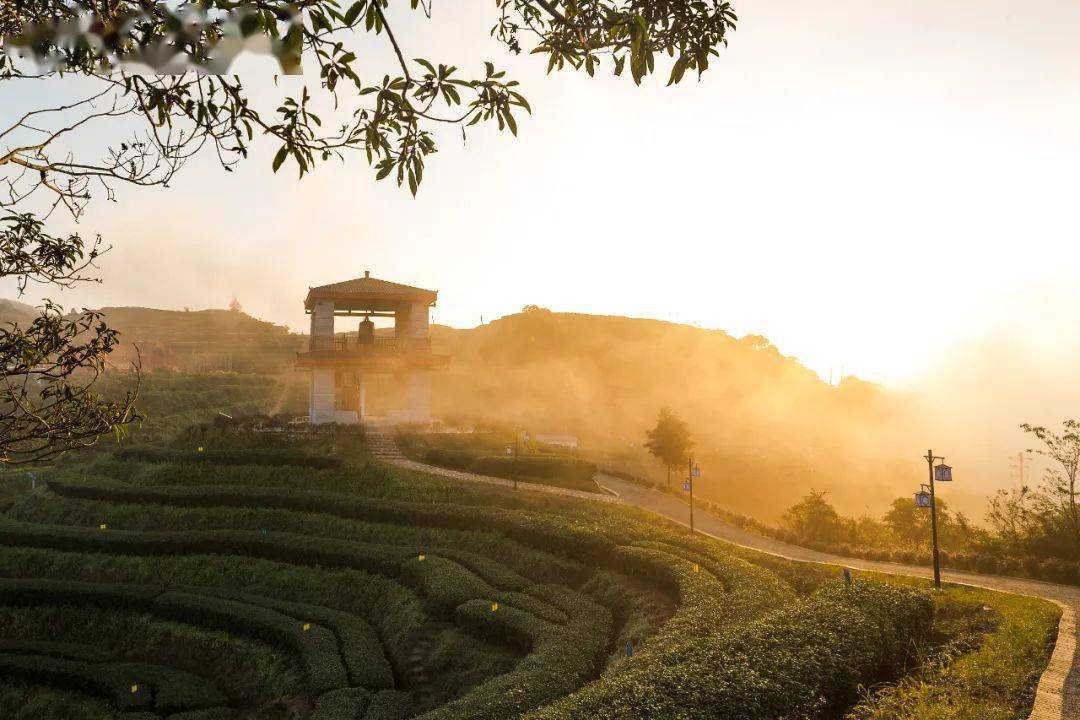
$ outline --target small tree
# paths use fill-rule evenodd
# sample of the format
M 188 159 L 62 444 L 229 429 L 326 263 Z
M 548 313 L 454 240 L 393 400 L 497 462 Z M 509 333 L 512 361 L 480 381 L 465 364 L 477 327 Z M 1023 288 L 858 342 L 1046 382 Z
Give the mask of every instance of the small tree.
M 1031 539 L 1036 529 L 1036 515 L 1033 507 L 1034 495 L 1028 486 L 1007 490 L 1002 488 L 989 500 L 986 515 L 987 523 L 1010 551 L 1016 552 L 1022 549 Z
M 231 301 L 228 306 L 229 310 L 237 313 L 242 312 L 242 305 L 234 294 Z
M 1077 501 L 1077 483 L 1080 466 L 1080 423 L 1072 419 L 1064 421 L 1061 434 L 1056 433 L 1045 428 L 1024 423 L 1020 427 L 1043 442 L 1045 449 L 1032 450 L 1059 463 L 1060 469 L 1052 468 L 1047 470 L 1035 501 L 1037 512 L 1044 518 L 1044 524 L 1056 526 L 1067 536 L 1067 543 L 1074 559 L 1080 557 L 1080 508 Z
M 929 545 L 931 539 L 931 508 L 917 507 L 911 496 L 904 496 L 894 500 L 883 517 L 883 521 L 900 541 L 915 546 Z M 955 522 L 947 507 L 946 501 L 940 497 L 935 497 L 939 537 L 943 537 L 946 532 L 952 532 Z
M 783 517 L 784 524 L 800 537 L 808 539 L 831 543 L 839 541 L 843 534 L 844 522 L 835 509 L 825 498 L 827 491 L 818 491 L 811 489 L 808 495 L 787 510 Z
M 693 443 L 688 425 L 680 418 L 667 408 L 662 408 L 659 413 L 655 427 L 646 433 L 648 439 L 644 445 L 650 453 L 663 463 L 667 469 L 667 483 L 670 488 L 671 471 L 673 467 L 679 466 L 687 462 Z

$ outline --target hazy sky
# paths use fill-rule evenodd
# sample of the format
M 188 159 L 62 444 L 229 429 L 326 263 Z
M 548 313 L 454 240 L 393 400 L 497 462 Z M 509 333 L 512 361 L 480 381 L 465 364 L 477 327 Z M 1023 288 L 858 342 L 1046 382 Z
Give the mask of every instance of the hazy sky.
M 98 202 L 82 221 L 83 230 L 101 232 L 116 248 L 104 261 L 103 284 L 61 296 L 66 304 L 225 307 L 234 293 L 250 313 L 301 329 L 306 325 L 301 302 L 308 286 L 371 274 L 441 291 L 435 321 L 467 327 L 534 303 L 553 309 L 657 317 L 766 336 L 828 378 L 831 367 L 903 387 L 921 380 L 957 347 L 990 340 L 1060 365 L 1063 349 L 1079 347 L 1080 329 L 1061 314 L 1079 308 L 1076 192 L 1080 153 L 1080 6 L 1076 2 L 964 0 L 887 3 L 847 0 L 740 0 L 738 30 L 702 81 L 664 89 L 665 73 L 637 89 L 625 78 L 545 75 L 538 57 L 510 58 L 488 38 L 495 3 L 435 2 L 435 22 L 411 22 L 404 28 L 406 52 L 470 67 L 492 57 L 521 80 L 536 113 L 520 122 L 520 137 L 474 132 L 465 148 L 454 133 L 443 138 L 417 200 L 386 182 L 376 184 L 359 154 L 345 166 L 330 164 L 298 183 L 293 171 L 269 175 L 269 144 L 232 175 L 220 171 L 208 156 L 190 166 L 170 190 L 121 188 L 118 204 Z M 30 105 L 37 94 L 0 98 L 0 116 Z M 271 83 L 253 75 L 247 82 L 260 96 L 272 98 Z

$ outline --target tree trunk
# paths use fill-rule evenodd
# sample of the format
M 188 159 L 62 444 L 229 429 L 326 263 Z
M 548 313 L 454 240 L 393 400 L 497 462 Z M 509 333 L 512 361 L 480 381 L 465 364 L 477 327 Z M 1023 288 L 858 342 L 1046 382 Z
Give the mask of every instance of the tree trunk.
M 670 490 L 671 469 L 671 466 L 667 465 L 667 486 Z

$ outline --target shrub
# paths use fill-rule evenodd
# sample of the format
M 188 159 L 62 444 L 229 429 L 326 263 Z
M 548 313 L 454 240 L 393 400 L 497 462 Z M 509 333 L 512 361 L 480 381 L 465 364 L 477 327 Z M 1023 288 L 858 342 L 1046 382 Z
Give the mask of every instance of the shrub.
M 221 692 L 206 680 L 190 673 L 168 667 L 148 664 L 111 662 L 99 663 L 64 659 L 38 655 L 0 655 L 0 669 L 5 677 L 20 677 L 32 682 L 46 681 L 110 700 L 120 710 L 137 710 L 154 709 L 158 712 L 167 714 L 190 709 L 200 709 L 225 705 L 228 701 Z
M 423 720 L 488 720 L 492 718 L 515 717 L 530 709 L 547 703 L 572 691 L 594 673 L 599 665 L 611 628 L 611 616 L 607 610 L 563 588 L 548 587 L 543 590 L 546 598 L 561 605 L 569 617 L 566 625 L 550 623 L 513 607 L 502 607 L 494 613 L 488 601 L 473 600 L 458 607 L 456 616 L 459 623 L 481 636 L 509 643 L 528 653 L 511 672 L 488 680 L 467 695 L 419 717 Z
M 6 604 L 30 605 L 87 604 L 103 607 L 116 607 L 118 602 L 127 608 L 145 611 L 161 617 L 177 620 L 201 627 L 214 627 L 284 645 L 291 648 L 301 656 L 307 669 L 310 687 L 315 693 L 346 686 L 350 683 L 338 650 L 338 641 L 334 634 L 320 625 L 290 617 L 266 607 L 218 597 L 171 591 L 160 593 L 157 589 L 145 586 L 115 585 L 47 580 L 22 580 L 0 579 L 0 600 Z M 163 701 L 160 689 L 157 696 L 159 704 Z
M 388 689 L 394 686 L 392 670 L 384 654 L 378 637 L 368 623 L 351 614 L 316 605 L 285 601 L 244 593 L 198 588 L 199 593 L 270 609 L 291 617 L 298 626 L 306 622 L 317 623 L 332 631 L 336 637 L 351 684 L 372 690 Z
M 983 573 L 992 574 L 997 573 L 1000 569 L 1000 565 L 998 559 L 993 555 L 985 553 L 981 553 L 975 557 L 975 568 L 978 572 Z
M 88 662 L 105 662 L 117 659 L 116 654 L 109 649 L 91 645 L 60 642 L 24 640 L 2 640 L 0 644 L 0 653 L 11 655 L 47 655 L 53 657 L 72 660 L 80 660 Z
M 427 451 L 424 456 L 425 462 L 429 464 L 464 471 L 470 471 L 477 458 L 475 454 L 463 451 L 433 448 Z
M 318 469 L 333 469 L 341 467 L 341 460 L 337 458 L 315 456 L 299 450 L 291 449 L 276 449 L 256 450 L 250 449 L 208 450 L 197 452 L 141 447 L 119 450 L 113 455 L 117 460 L 156 463 L 202 463 L 216 465 L 244 465 L 291 466 Z
M 474 472 L 503 478 L 518 476 L 549 480 L 562 479 L 572 482 L 581 483 L 591 481 L 596 472 L 595 464 L 578 458 L 559 456 L 521 456 L 517 458 L 506 456 L 484 456 L 476 459 L 472 468 Z
M 220 598 L 170 591 L 160 595 L 154 602 L 153 611 L 158 615 L 200 626 L 213 626 L 227 631 L 254 636 L 272 643 L 278 643 L 292 648 L 302 657 L 308 672 L 309 688 L 315 693 L 348 686 L 349 680 L 341 659 L 334 634 L 325 628 L 313 623 L 305 623 L 269 609 Z
M 857 697 L 860 687 L 881 679 L 883 672 L 903 664 L 912 641 L 926 636 L 932 609 L 928 597 L 916 591 L 863 582 L 848 587 L 833 585 L 804 600 L 796 601 L 744 626 L 732 629 L 726 638 L 700 638 L 660 653 L 632 658 L 621 672 L 528 715 L 536 720 L 602 717 L 713 717 L 717 708 L 723 708 L 725 720 L 758 720 L 762 718 L 805 717 L 835 714 Z
M 408 694 L 393 690 L 387 690 L 375 694 L 371 700 L 363 720 L 402 720 L 408 713 L 411 704 L 411 700 Z
M 359 688 L 343 688 L 323 693 L 315 702 L 312 713 L 308 716 L 308 720 L 357 720 L 362 717 L 372 698 L 370 691 Z

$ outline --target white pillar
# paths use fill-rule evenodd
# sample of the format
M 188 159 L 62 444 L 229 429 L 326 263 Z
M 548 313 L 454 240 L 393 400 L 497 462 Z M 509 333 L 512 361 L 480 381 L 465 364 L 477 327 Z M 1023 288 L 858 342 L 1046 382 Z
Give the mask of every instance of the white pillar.
M 412 304 L 408 317 L 408 336 L 412 338 L 427 338 L 429 333 L 429 308 L 427 303 L 422 302 Z
M 430 373 L 423 371 L 418 371 L 410 374 L 409 419 L 412 422 L 425 423 L 430 421 Z
M 312 377 L 309 416 L 309 421 L 313 424 L 319 424 L 333 422 L 335 415 L 335 372 L 333 368 L 317 368 L 312 368 Z
M 359 373 L 358 376 L 359 393 L 358 414 L 359 421 L 362 423 L 364 421 L 366 414 L 366 390 L 365 385 L 366 381 L 366 377 L 363 373 Z
M 318 301 L 313 305 L 311 316 L 311 326 L 312 350 L 329 350 L 333 349 L 334 329 L 334 313 L 335 307 L 333 301 Z
M 333 368 L 314 367 L 311 371 L 311 379 L 309 401 L 309 422 L 313 424 L 334 422 L 335 404 L 335 372 Z M 317 301 L 311 309 L 311 350 L 316 352 L 332 350 L 334 333 L 334 303 L 330 301 Z

